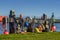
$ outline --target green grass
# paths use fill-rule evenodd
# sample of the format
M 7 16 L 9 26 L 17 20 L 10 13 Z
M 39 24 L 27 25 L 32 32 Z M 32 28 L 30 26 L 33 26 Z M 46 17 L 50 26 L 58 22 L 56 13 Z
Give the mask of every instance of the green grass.
M 0 40 L 60 40 L 60 32 L 45 32 L 43 33 L 32 33 L 20 34 L 14 34 L 4 35 L 0 35 Z

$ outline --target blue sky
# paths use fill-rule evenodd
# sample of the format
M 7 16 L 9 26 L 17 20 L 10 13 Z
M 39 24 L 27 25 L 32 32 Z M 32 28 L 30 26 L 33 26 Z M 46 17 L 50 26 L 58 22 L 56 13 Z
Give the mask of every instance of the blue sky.
M 8 16 L 9 14 L 9 12 L 12 8 L 15 12 L 16 16 L 19 16 L 20 13 L 24 15 L 22 16 L 32 16 L 30 17 L 34 16 L 37 16 L 38 17 L 42 16 L 43 13 L 47 14 L 48 18 L 49 16 L 50 18 L 53 11 L 55 15 L 55 18 L 60 18 L 60 0 L 0 0 L 0 15 L 1 15 L 5 16 L 3 15 Z

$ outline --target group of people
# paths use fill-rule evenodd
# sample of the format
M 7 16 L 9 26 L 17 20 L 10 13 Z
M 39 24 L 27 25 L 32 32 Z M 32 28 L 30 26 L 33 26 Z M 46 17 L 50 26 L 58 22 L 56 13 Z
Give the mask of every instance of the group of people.
M 43 16 L 41 18 L 42 21 L 37 21 L 35 15 L 33 19 L 29 18 L 31 17 L 26 17 L 24 20 L 21 13 L 19 18 L 17 18 L 15 17 L 14 12 L 10 11 L 9 20 L 8 24 L 9 22 L 9 33 L 11 34 L 12 33 L 16 33 L 29 32 L 50 32 L 50 31 L 54 32 L 55 30 L 54 25 L 54 21 L 50 21 L 50 23 L 47 19 L 47 17 L 44 13 Z M 51 16 L 54 17 L 54 15 Z M 3 20 L 4 20 L 4 19 L 3 18 Z M 4 22 L 3 23 L 4 25 Z M 36 25 L 37 25 L 37 26 L 36 27 Z

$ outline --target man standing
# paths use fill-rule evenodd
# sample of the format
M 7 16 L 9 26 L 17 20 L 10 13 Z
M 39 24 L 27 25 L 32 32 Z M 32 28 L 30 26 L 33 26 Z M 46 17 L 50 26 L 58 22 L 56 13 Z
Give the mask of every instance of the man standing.
M 20 14 L 19 22 L 20 26 L 20 32 L 23 32 L 24 22 L 23 17 L 22 19 L 22 14 Z
M 15 33 L 14 22 L 15 24 L 15 15 L 13 10 L 10 10 L 9 21 L 9 33 Z

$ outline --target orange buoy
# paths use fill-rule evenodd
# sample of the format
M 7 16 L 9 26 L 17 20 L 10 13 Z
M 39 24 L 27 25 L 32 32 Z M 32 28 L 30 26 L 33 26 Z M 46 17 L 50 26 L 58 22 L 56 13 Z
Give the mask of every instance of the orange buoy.
M 6 30 L 2 33 L 6 35 L 10 33 Z

